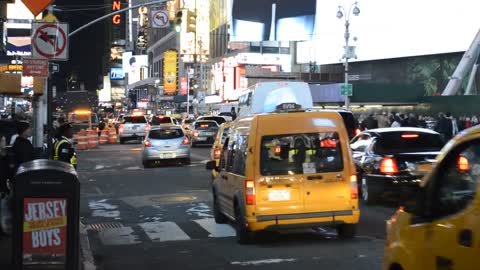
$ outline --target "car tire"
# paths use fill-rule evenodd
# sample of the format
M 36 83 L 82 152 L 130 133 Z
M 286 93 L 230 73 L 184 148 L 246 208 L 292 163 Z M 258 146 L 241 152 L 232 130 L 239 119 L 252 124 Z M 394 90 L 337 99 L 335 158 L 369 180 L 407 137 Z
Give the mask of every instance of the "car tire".
M 184 165 L 190 165 L 191 163 L 191 159 L 189 158 L 185 158 L 183 162 Z
M 340 239 L 351 239 L 355 237 L 356 231 L 356 224 L 341 224 L 336 227 L 336 228 L 339 240 Z
M 216 194 L 214 191 L 213 196 L 213 211 L 214 219 L 217 224 L 224 224 L 228 222 L 228 218 L 221 212 L 219 202 Z
M 380 195 L 379 191 L 373 188 L 373 184 L 371 183 L 370 179 L 364 176 L 365 177 L 362 177 L 360 186 L 361 192 L 361 197 L 364 202 L 369 205 L 376 203 L 379 199 Z
M 247 226 L 245 225 L 246 223 L 245 217 L 242 213 L 239 206 L 237 204 L 235 207 L 235 227 L 237 243 L 244 245 L 246 244 L 250 244 L 254 242 L 254 234 L 248 230 Z
M 119 142 L 120 144 L 124 144 L 125 142 L 125 140 L 121 138 L 119 138 Z
M 196 146 L 196 144 L 192 142 L 191 145 L 192 148 L 195 148 Z
M 146 160 L 143 160 L 142 163 L 144 168 L 150 168 L 150 162 Z

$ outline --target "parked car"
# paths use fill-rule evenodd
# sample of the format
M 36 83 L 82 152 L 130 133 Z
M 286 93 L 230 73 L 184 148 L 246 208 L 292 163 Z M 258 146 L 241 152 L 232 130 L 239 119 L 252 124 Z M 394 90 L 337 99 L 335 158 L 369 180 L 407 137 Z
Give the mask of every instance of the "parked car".
M 407 198 L 401 205 L 400 209 L 386 222 L 387 234 L 385 244 L 382 270 L 403 269 L 478 269 L 477 262 L 480 246 L 478 242 L 480 231 L 480 221 L 478 213 L 480 212 L 480 194 L 479 190 L 480 178 L 480 126 L 465 130 L 448 142 L 436 159 L 430 171 L 421 181 L 417 191 L 405 194 Z
M 145 116 L 143 115 L 132 115 L 130 116 L 123 116 L 122 122 L 118 128 L 118 132 L 119 140 L 120 144 L 123 144 L 126 140 L 131 139 L 139 139 L 137 138 L 144 139 L 150 127 Z
M 150 167 L 152 161 L 162 162 L 169 161 L 179 161 L 185 164 L 190 164 L 190 141 L 184 133 L 182 128 L 179 126 L 155 126 L 150 129 L 143 143 L 142 163 L 145 168 Z
M 213 144 L 219 128 L 219 126 L 216 121 L 210 120 L 200 120 L 194 122 L 190 131 L 190 135 L 192 147 L 194 147 L 199 144 L 208 144 L 212 145 Z
M 356 164 L 359 181 L 359 187 L 362 200 L 369 204 L 377 202 L 386 195 L 392 195 L 398 200 L 400 197 L 402 190 L 411 188 L 416 189 L 423 175 L 416 173 L 414 169 L 416 163 L 435 158 L 444 145 L 444 141 L 439 133 L 428 129 L 418 128 L 402 127 L 400 128 L 381 128 L 364 131 L 358 135 L 352 140 L 350 145 L 353 152 L 353 157 Z

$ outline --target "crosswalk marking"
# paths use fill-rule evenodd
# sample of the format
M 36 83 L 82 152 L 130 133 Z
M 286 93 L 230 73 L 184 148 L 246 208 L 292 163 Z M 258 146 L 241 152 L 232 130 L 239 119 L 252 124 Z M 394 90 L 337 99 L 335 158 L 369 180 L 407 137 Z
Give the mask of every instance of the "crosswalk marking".
M 232 237 L 236 235 L 236 233 L 234 229 L 229 225 L 225 224 L 217 224 L 213 218 L 208 218 L 210 219 L 205 219 L 193 220 L 199 225 L 210 233 L 209 237 Z
M 154 242 L 176 241 L 185 240 L 190 240 L 190 238 L 176 223 L 172 222 L 147 222 L 139 224 L 139 225 L 145 232 L 150 240 Z
M 98 233 L 98 235 L 101 241 L 104 245 L 130 245 L 134 244 L 141 243 L 138 239 L 138 236 L 134 235 L 134 230 L 130 227 L 121 227 L 119 228 L 110 228 L 103 230 Z

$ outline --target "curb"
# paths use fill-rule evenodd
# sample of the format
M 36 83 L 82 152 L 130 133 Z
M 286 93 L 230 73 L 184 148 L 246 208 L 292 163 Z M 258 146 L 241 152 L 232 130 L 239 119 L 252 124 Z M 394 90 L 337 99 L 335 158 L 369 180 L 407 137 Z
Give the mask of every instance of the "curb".
M 96 270 L 96 267 L 94 261 L 93 255 L 90 247 L 90 243 L 88 238 L 88 234 L 86 228 L 84 224 L 80 222 L 80 269 L 85 270 Z

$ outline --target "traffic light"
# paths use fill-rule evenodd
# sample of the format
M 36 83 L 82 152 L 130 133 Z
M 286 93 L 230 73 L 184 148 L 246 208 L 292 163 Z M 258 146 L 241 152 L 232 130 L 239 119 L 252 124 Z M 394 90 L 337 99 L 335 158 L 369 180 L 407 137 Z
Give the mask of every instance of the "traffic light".
M 187 14 L 187 32 L 196 32 L 196 23 L 197 17 L 196 13 L 192 11 L 188 11 Z
M 177 11 L 175 16 L 174 23 L 174 28 L 177 33 L 179 33 L 181 30 L 182 21 L 183 13 L 180 9 L 179 11 Z

